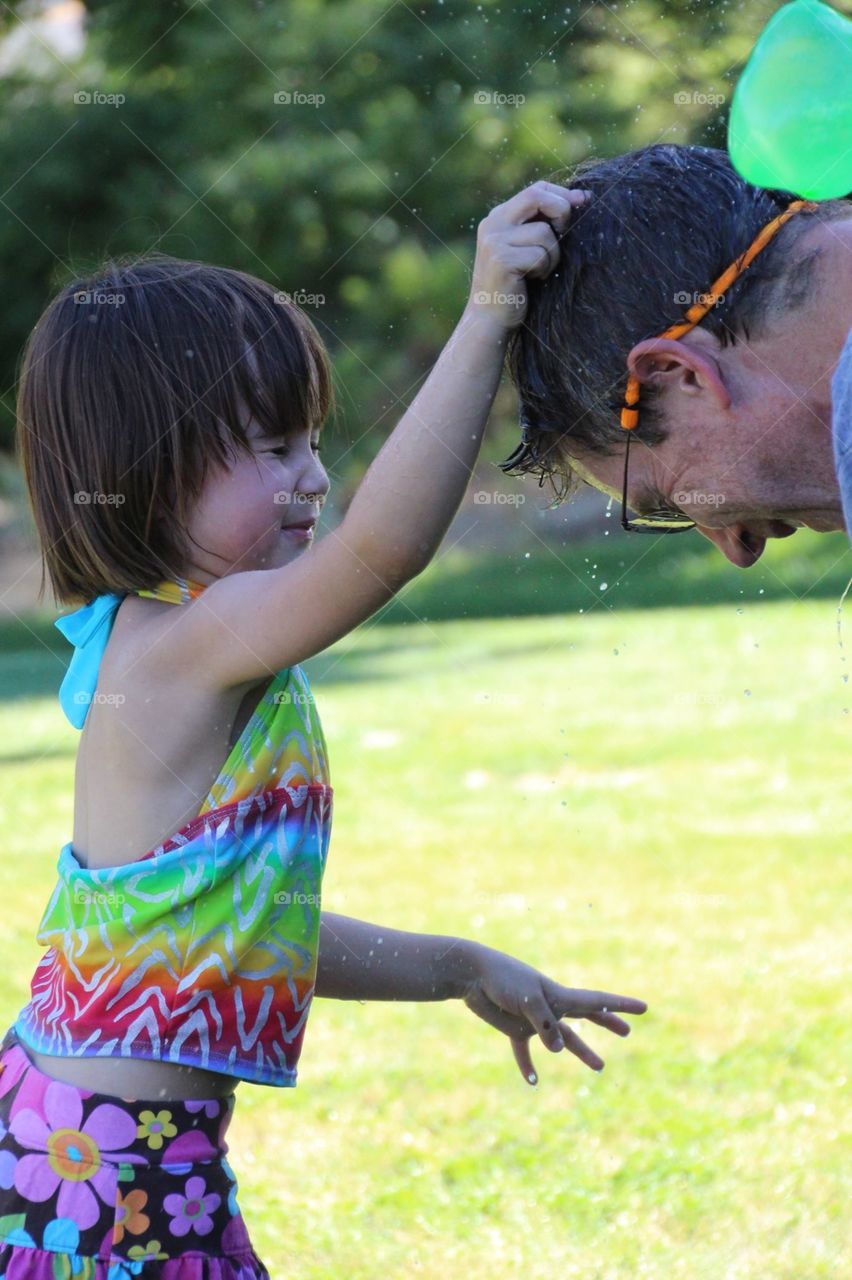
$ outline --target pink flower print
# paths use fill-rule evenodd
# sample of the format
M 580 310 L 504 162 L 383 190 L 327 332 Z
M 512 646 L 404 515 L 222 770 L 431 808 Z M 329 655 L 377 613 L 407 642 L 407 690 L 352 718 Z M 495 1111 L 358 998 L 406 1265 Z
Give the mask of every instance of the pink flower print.
M 220 1203 L 221 1198 L 216 1192 L 204 1195 L 205 1183 L 203 1177 L 193 1176 L 187 1180 L 184 1195 L 173 1193 L 164 1198 L 163 1205 L 172 1219 L 169 1225 L 173 1235 L 182 1237 L 193 1231 L 200 1235 L 208 1234 L 212 1230 L 213 1222 L 211 1215 Z
M 43 1114 L 34 1109 L 23 1109 L 11 1118 L 10 1131 L 20 1144 L 36 1154 L 21 1156 L 14 1174 L 15 1188 L 23 1195 L 36 1202 L 47 1201 L 59 1187 L 56 1216 L 71 1218 L 81 1230 L 94 1226 L 99 1216 L 99 1206 L 92 1187 L 106 1204 L 114 1205 L 117 1170 L 112 1166 L 119 1158 L 134 1159 L 124 1151 L 136 1138 L 136 1124 L 126 1111 L 111 1104 L 97 1105 L 82 1127 L 82 1101 L 79 1089 L 54 1080 L 44 1093 Z
M 37 1070 L 33 1069 L 26 1073 L 21 1081 L 17 1094 L 12 1102 L 9 1114 L 12 1120 L 20 1111 L 30 1109 L 43 1116 L 43 1102 L 46 1091 L 53 1079 Z
M 11 1090 L 27 1069 L 31 1065 L 26 1055 L 18 1045 L 12 1045 L 3 1055 L 0 1064 L 0 1098 L 6 1095 Z

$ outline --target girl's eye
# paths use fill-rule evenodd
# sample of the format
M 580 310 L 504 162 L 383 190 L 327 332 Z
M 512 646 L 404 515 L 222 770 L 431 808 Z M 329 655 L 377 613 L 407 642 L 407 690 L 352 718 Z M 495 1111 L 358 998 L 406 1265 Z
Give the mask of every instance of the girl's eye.
M 284 457 L 289 453 L 289 446 L 285 445 L 282 445 L 267 451 L 274 455 Z M 321 447 L 318 442 L 311 445 L 313 452 L 317 455 L 319 455 L 321 451 Z

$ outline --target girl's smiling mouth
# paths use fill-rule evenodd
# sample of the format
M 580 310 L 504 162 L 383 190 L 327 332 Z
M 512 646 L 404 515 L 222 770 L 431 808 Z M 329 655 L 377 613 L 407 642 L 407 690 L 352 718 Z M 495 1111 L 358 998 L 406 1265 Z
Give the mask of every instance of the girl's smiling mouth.
M 313 516 L 298 521 L 286 522 L 282 524 L 281 531 L 303 541 L 308 541 L 312 540 L 317 522 L 317 518 Z

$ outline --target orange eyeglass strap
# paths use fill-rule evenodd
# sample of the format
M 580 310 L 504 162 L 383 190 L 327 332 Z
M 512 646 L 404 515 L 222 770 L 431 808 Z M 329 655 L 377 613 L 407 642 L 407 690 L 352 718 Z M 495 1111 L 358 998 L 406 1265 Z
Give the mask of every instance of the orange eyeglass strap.
M 801 210 L 814 211 L 818 206 L 818 201 L 796 200 L 762 229 L 749 248 L 732 263 L 716 280 L 707 294 L 701 295 L 702 300 L 693 304 L 685 314 L 684 319 L 675 323 L 658 336 L 662 338 L 679 339 L 699 323 L 704 317 L 721 299 L 725 292 L 746 269 L 754 258 L 789 218 Z M 632 430 L 638 425 L 638 404 L 641 386 L 639 378 L 631 374 L 628 379 L 620 417 L 621 425 L 625 430 Z

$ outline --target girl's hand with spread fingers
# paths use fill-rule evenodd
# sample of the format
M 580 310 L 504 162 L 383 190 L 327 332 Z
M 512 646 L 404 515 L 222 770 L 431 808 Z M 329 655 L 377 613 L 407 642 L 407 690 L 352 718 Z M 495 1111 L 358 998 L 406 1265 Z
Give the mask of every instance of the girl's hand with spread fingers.
M 474 952 L 475 975 L 463 997 L 465 1003 L 474 1013 L 510 1038 L 515 1059 L 524 1078 L 531 1084 L 538 1083 L 528 1043 L 533 1035 L 539 1035 L 545 1046 L 556 1053 L 565 1047 L 593 1070 L 602 1071 L 605 1062 L 561 1019 L 583 1018 L 623 1037 L 630 1034 L 631 1027 L 617 1013 L 642 1014 L 648 1009 L 646 1003 L 640 999 L 604 992 L 566 987 L 521 961 L 491 948 L 476 944 Z
M 557 237 L 565 231 L 574 209 L 585 201 L 590 193 L 581 189 L 569 188 L 541 180 L 527 187 L 491 210 L 478 226 L 476 254 L 468 309 L 486 313 L 505 329 L 515 328 L 522 323 L 527 310 L 527 292 L 523 277 L 546 277 L 559 262 L 560 252 Z

